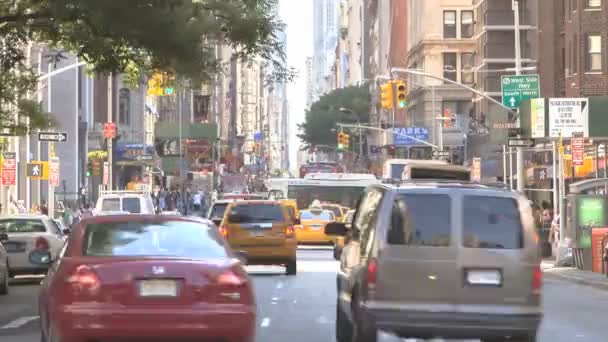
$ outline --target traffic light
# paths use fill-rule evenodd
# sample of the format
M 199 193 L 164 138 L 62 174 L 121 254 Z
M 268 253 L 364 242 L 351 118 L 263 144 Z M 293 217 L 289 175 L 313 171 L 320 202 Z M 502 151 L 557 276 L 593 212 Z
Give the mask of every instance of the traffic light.
M 344 147 L 344 149 L 349 149 L 350 145 L 350 135 L 345 133 L 343 135 L 343 139 L 342 143 Z
M 397 81 L 396 83 L 397 97 L 397 104 L 399 108 L 405 108 L 407 103 L 406 101 L 407 91 L 406 83 L 403 81 Z
M 86 177 L 91 177 L 93 170 L 93 165 L 91 161 L 89 161 L 87 162 Z
M 161 96 L 164 94 L 163 89 L 163 73 L 157 72 L 155 72 L 150 78 L 148 81 L 147 91 L 148 95 L 155 96 Z
M 381 105 L 382 109 L 392 109 L 393 107 L 394 98 L 393 89 L 393 80 L 381 85 Z
M 344 148 L 344 143 L 343 145 L 344 140 L 344 136 L 347 135 L 342 131 L 340 131 L 337 136 L 337 146 L 338 150 L 343 150 Z

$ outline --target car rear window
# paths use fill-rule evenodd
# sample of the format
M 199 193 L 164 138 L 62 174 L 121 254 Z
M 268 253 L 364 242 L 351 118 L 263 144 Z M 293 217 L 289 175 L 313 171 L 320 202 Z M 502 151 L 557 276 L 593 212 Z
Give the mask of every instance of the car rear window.
M 83 246 L 83 254 L 87 256 L 115 256 L 119 257 L 150 256 L 160 256 L 198 259 L 217 258 L 227 257 L 227 251 L 220 239 L 215 232 L 209 225 L 197 222 L 179 221 L 149 222 L 109 222 L 86 225 Z
M 512 249 L 518 249 L 523 247 L 523 232 L 519 210 L 516 202 L 513 198 L 478 196 L 465 196 L 463 206 L 463 225 L 462 238 L 464 247 L 473 248 Z
M 218 219 L 223 218 L 223 217 L 225 213 L 228 203 L 217 203 L 215 204 L 214 204 L 211 210 L 211 212 L 209 216 L 210 219 Z
M 341 209 L 339 207 L 333 206 L 323 206 L 324 211 L 325 210 L 328 210 L 332 212 L 333 212 L 334 216 L 341 216 Z
M 405 194 L 398 197 L 394 203 L 391 215 L 391 225 L 389 230 L 388 243 L 395 244 L 421 246 L 432 246 L 436 247 L 449 246 L 451 238 L 451 200 L 448 195 L 438 194 Z
M 229 216 L 229 221 L 232 223 L 248 223 L 271 222 L 284 222 L 285 220 L 281 206 L 277 204 L 248 204 L 244 205 L 239 205 L 232 207 Z
M 122 211 L 124 211 L 137 214 L 137 213 L 141 213 L 141 203 L 140 198 L 132 197 L 126 197 L 122 199 L 122 207 L 123 205 Z
M 104 211 L 121 211 L 120 203 L 120 199 L 118 198 L 107 198 L 102 200 L 102 206 L 101 210 Z
M 0 220 L 0 227 L 4 227 L 7 233 L 27 233 L 46 232 L 46 228 L 44 224 L 41 220 L 23 219 L 10 219 L 8 220 Z

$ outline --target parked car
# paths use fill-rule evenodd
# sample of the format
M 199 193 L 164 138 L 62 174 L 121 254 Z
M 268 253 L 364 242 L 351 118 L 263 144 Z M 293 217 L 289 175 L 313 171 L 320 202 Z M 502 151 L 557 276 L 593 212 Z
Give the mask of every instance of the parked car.
M 54 264 L 54 272 L 49 273 L 42 282 L 39 300 L 41 341 L 127 341 L 136 336 L 138 340 L 252 342 L 254 337 L 256 314 L 252 284 L 237 255 L 232 252 L 216 228 L 210 222 L 197 219 L 156 215 L 114 215 L 86 218 L 76 226 L 57 259 L 47 251 L 36 251 L 30 255 L 31 262 L 46 267 Z
M 4 229 L 0 229 L 0 295 L 7 295 L 9 291 L 9 274 L 8 253 L 3 245 L 8 239 L 8 235 Z
M 67 236 L 60 226 L 46 215 L 26 214 L 20 214 L 7 216 L 0 218 L 0 227 L 3 227 L 8 236 L 8 240 L 3 244 L 8 254 L 9 273 L 11 277 L 18 275 L 46 274 L 48 267 L 36 264 L 32 264 L 29 260 L 29 254 L 34 251 L 47 251 L 54 257 L 58 254 L 61 248 L 64 244 Z
M 336 337 L 338 342 L 376 342 L 379 330 L 391 332 L 402 338 L 428 339 L 438 337 L 449 339 L 479 339 L 486 341 L 534 341 L 542 318 L 541 299 L 542 277 L 539 252 L 531 207 L 525 197 L 516 192 L 451 180 L 446 182 L 419 181 L 377 185 L 368 188 L 361 198 L 351 226 L 352 238 L 343 249 L 337 281 L 337 298 Z M 348 232 L 344 223 L 335 222 L 327 225 L 325 230 L 327 234 L 343 236 Z

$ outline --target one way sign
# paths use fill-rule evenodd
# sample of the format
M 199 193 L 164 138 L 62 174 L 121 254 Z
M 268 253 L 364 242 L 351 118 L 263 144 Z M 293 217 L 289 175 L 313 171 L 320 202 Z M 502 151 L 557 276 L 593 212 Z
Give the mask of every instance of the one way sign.
M 39 135 L 38 140 L 41 141 L 62 142 L 66 142 L 67 140 L 67 133 L 65 132 L 40 132 Z

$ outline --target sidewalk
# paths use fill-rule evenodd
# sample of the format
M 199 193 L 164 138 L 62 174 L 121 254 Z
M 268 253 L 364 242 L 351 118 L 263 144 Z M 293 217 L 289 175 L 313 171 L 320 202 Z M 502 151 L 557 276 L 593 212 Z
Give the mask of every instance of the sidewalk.
M 541 269 L 543 270 L 543 275 L 548 278 L 560 279 L 588 286 L 602 290 L 608 290 L 608 277 L 605 275 L 588 271 L 583 271 L 575 268 L 567 267 L 554 267 L 554 261 L 544 260 L 541 265 Z

